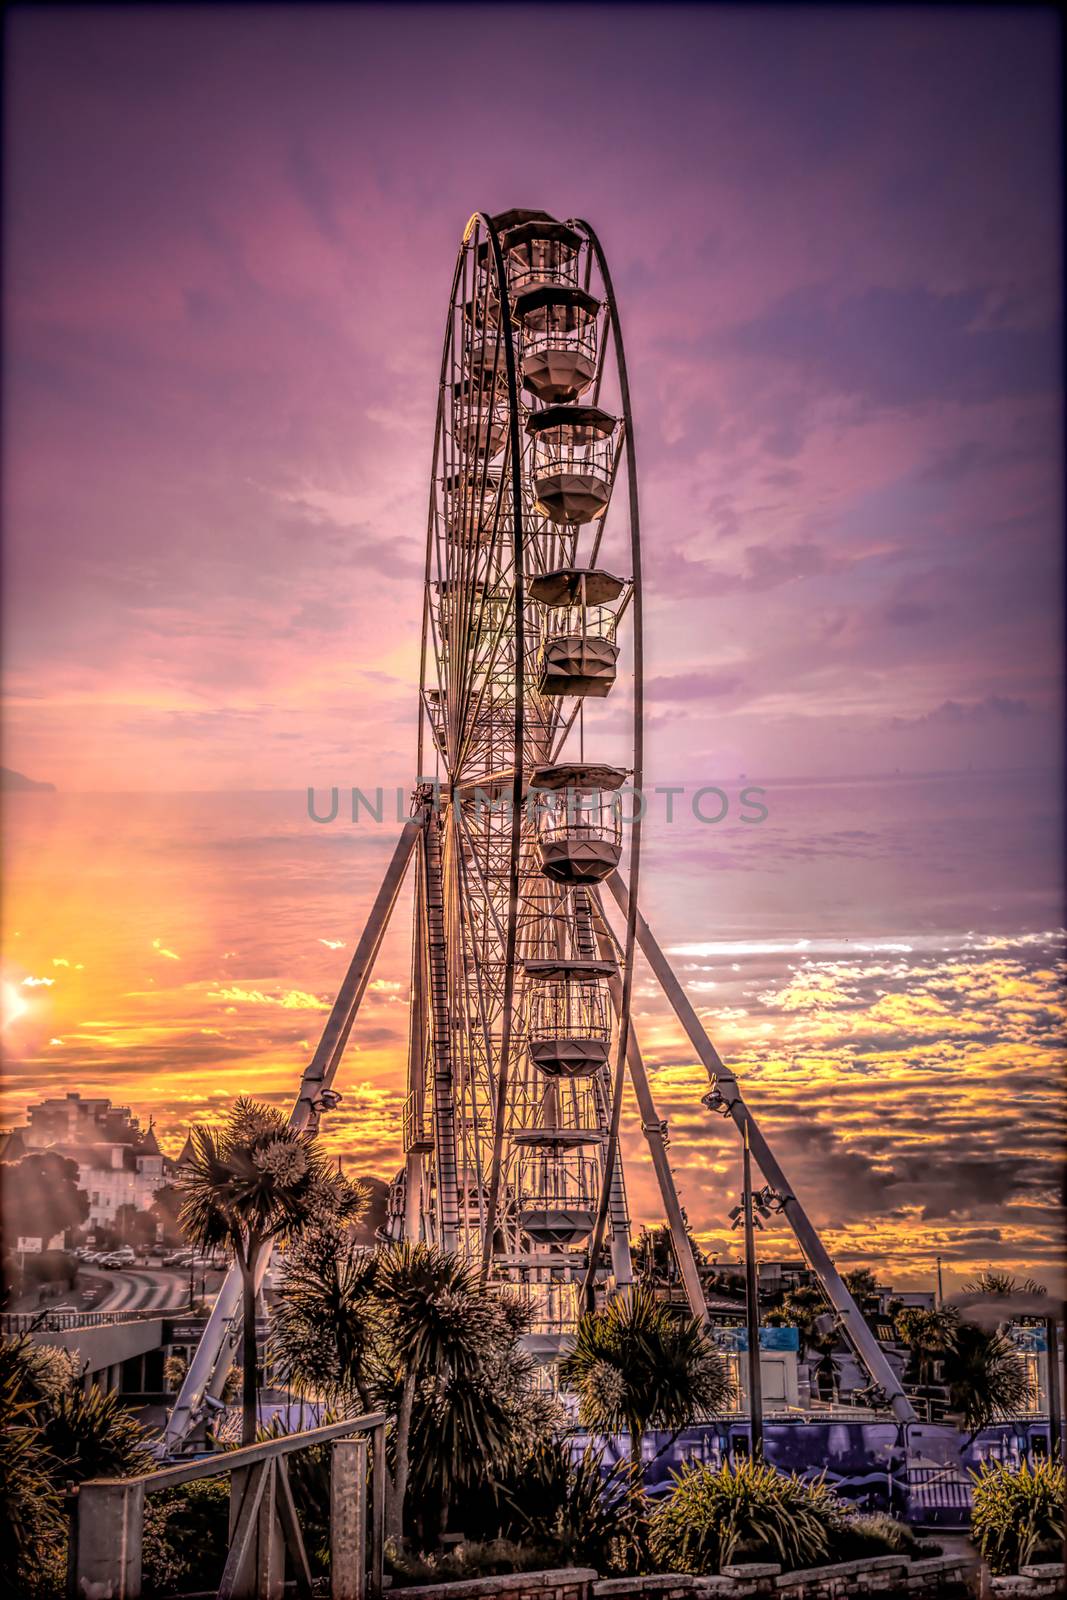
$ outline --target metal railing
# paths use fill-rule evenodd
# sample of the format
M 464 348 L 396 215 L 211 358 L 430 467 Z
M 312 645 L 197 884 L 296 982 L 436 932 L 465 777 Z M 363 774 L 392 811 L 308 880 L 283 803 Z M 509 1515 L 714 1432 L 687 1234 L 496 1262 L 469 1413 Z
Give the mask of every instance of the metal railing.
M 9 1337 L 36 1332 L 60 1332 L 75 1329 L 111 1326 L 126 1323 L 158 1319 L 180 1313 L 181 1308 L 144 1308 L 106 1312 L 76 1311 L 61 1313 L 51 1313 L 44 1309 L 32 1312 L 0 1314 L 0 1334 Z
M 200 1479 L 230 1477 L 229 1542 L 217 1594 L 218 1600 L 276 1600 L 285 1590 L 287 1561 L 298 1594 L 312 1596 L 312 1577 L 287 1470 L 287 1456 L 319 1445 L 330 1447 L 329 1526 L 331 1600 L 380 1600 L 383 1584 L 386 1493 L 385 1448 L 386 1414 L 375 1413 L 169 1466 L 132 1478 L 88 1480 L 75 1490 L 70 1501 L 71 1528 L 68 1591 L 71 1596 L 107 1595 L 108 1600 L 137 1600 L 141 1593 L 142 1546 L 146 1495 Z

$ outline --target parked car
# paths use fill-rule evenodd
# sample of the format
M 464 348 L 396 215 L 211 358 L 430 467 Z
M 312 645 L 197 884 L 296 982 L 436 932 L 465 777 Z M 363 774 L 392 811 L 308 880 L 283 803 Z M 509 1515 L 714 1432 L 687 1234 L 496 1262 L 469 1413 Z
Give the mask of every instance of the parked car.
M 167 1267 L 187 1267 L 193 1262 L 193 1257 L 191 1251 L 178 1251 L 164 1257 L 162 1261 L 162 1266 Z
M 105 1254 L 97 1263 L 101 1268 L 109 1270 L 119 1270 L 131 1267 L 136 1264 L 136 1257 L 132 1251 L 126 1252 L 122 1250 L 119 1250 Z

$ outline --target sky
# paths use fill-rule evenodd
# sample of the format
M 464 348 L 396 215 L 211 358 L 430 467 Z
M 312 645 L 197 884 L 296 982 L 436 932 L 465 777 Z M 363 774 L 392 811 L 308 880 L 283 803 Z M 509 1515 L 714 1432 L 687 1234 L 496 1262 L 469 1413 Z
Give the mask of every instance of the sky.
M 611 261 L 630 364 L 645 541 L 648 772 L 651 783 L 767 782 L 769 825 L 656 831 L 645 876 L 650 908 L 718 1038 L 751 1064 L 768 1108 L 832 1217 L 825 1138 L 855 1162 L 860 1214 L 841 1248 L 892 1248 L 904 1271 L 928 1272 L 935 1232 L 951 1259 L 1055 1262 L 1061 692 L 1062 452 L 1059 31 L 1052 9 L 574 7 L 26 8 L 7 12 L 3 477 L 4 765 L 57 786 L 57 797 L 9 797 L 5 959 L 23 1012 L 6 1031 L 9 1121 L 33 1094 L 94 1082 L 158 1116 L 168 1138 L 238 1081 L 283 1096 L 384 862 L 384 834 L 315 828 L 302 808 L 306 785 L 409 785 L 412 775 L 423 537 L 440 345 L 452 264 L 469 213 L 529 205 L 592 221 Z M 393 1158 L 407 954 L 388 948 L 345 1128 L 354 1159 L 387 1173 Z M 720 1227 L 734 1156 L 714 1176 L 697 1156 L 692 1065 L 649 992 L 645 1048 L 678 1125 L 693 1215 L 707 1237 Z M 990 1116 L 988 1082 L 1007 1073 L 1022 1095 Z M 931 1172 L 930 1126 L 951 1182 Z M 922 1099 L 907 1125 L 900 1085 Z

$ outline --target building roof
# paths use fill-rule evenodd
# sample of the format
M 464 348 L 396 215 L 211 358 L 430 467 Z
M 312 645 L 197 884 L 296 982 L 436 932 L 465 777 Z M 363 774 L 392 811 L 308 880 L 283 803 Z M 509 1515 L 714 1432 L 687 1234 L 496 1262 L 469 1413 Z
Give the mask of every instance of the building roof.
M 28 1152 L 23 1135 L 22 1130 L 17 1128 L 0 1134 L 0 1161 L 7 1162 L 14 1162 L 23 1159 Z
M 159 1145 L 154 1132 L 154 1126 L 150 1123 L 137 1149 L 137 1154 L 141 1156 L 162 1156 L 163 1153 Z

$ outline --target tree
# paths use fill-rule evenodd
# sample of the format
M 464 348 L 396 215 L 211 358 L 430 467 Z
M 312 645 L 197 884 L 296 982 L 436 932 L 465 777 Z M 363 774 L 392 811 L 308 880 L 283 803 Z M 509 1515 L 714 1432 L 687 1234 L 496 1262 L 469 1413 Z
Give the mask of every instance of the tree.
M 358 1241 L 358 1232 L 335 1223 L 310 1227 L 287 1248 L 272 1330 L 273 1356 L 294 1385 L 339 1409 L 384 1409 L 396 1414 L 394 1485 L 390 1500 L 390 1537 L 399 1542 L 409 1490 L 417 1491 L 420 1524 L 435 1519 L 444 1527 L 455 1495 L 482 1487 L 559 1422 L 558 1408 L 533 1388 L 530 1362 L 518 1342 L 527 1325 L 525 1310 L 514 1300 L 484 1291 L 470 1265 L 425 1245 L 395 1246 L 373 1257 Z
M 422 1380 L 433 1379 L 440 1385 L 458 1386 L 476 1379 L 486 1341 L 491 1336 L 494 1318 L 491 1300 L 481 1292 L 476 1272 L 469 1263 L 424 1244 L 397 1244 L 384 1251 L 379 1259 L 380 1291 L 389 1311 L 389 1356 L 399 1387 L 395 1444 L 395 1469 L 389 1531 L 394 1540 L 401 1539 L 409 1473 L 413 1414 L 417 1388 Z
M 982 1428 L 1019 1415 L 1031 1394 L 1030 1383 L 1025 1364 L 1012 1342 L 1000 1332 L 987 1330 L 965 1321 L 959 1325 L 955 1341 L 945 1360 L 951 1407 L 960 1414 L 972 1440 Z
M 828 1326 L 822 1323 L 823 1318 L 832 1318 L 832 1309 L 819 1288 L 813 1285 L 801 1285 L 785 1293 L 781 1307 L 768 1313 L 764 1320 L 768 1326 L 797 1326 L 802 1353 L 807 1357 L 814 1353 L 818 1358 L 815 1364 L 816 1379 L 822 1395 L 828 1385 L 833 1396 L 834 1370 L 831 1354 L 838 1341 L 837 1325 Z
M 175 1184 L 167 1184 L 154 1192 L 150 1210 L 161 1236 L 161 1243 L 170 1248 L 176 1248 L 186 1243 L 179 1219 L 183 1196 L 180 1187 Z
M 419 1506 L 427 1506 L 441 1531 L 447 1528 L 452 1503 L 458 1498 L 470 1507 L 471 1496 L 482 1496 L 542 1442 L 557 1433 L 567 1420 L 557 1402 L 535 1389 L 532 1379 L 533 1363 L 518 1341 L 529 1325 L 528 1309 L 513 1297 L 481 1292 L 483 1322 L 476 1363 L 447 1367 L 423 1378 L 417 1388 L 411 1428 L 409 1492 Z
M 22 1236 L 40 1238 L 44 1250 L 55 1235 L 75 1229 L 87 1219 L 89 1210 L 88 1196 L 78 1188 L 78 1165 L 50 1150 L 28 1155 L 18 1162 L 3 1164 L 0 1170 L 2 1180 L 5 1232 L 10 1241 Z
M 190 1137 L 190 1150 L 178 1182 L 185 1198 L 179 1220 L 191 1243 L 206 1250 L 228 1247 L 232 1252 L 242 1279 L 243 1367 L 242 1445 L 254 1442 L 256 1428 L 258 1351 L 255 1321 L 257 1271 L 268 1243 L 297 1236 L 312 1217 L 356 1215 L 363 1205 L 363 1192 L 334 1171 L 311 1132 L 293 1130 L 275 1110 L 241 1097 L 223 1127 L 194 1127 Z
M 65 1519 L 62 1514 L 62 1492 L 65 1484 L 97 1476 L 122 1477 L 149 1470 L 153 1463 L 150 1438 L 114 1394 L 103 1395 L 95 1385 L 85 1394 L 81 1386 L 81 1371 L 66 1351 L 36 1344 L 25 1337 L 0 1340 L 0 1523 L 6 1537 L 0 1541 L 0 1594 L 16 1596 L 34 1595 L 40 1600 L 63 1591 L 65 1559 Z
M 963 1293 L 969 1295 L 983 1295 L 988 1298 L 1007 1298 L 1018 1295 L 1044 1296 L 1048 1293 L 1046 1286 L 1036 1281 L 1032 1277 L 1019 1281 L 1011 1274 L 988 1267 L 976 1275 L 975 1279 L 963 1286 Z
M 378 1291 L 378 1259 L 339 1225 L 310 1226 L 288 1246 L 274 1312 L 272 1347 L 276 1361 L 296 1387 L 341 1409 L 356 1397 L 367 1412 L 373 1409 L 371 1362 L 380 1359 L 383 1307 Z
M 912 1355 L 915 1374 L 923 1387 L 928 1388 L 931 1380 L 933 1360 L 946 1358 L 956 1347 L 960 1326 L 958 1314 L 950 1308 L 930 1310 L 918 1307 L 905 1307 L 896 1315 L 895 1326 L 902 1341 L 909 1346 Z
M 156 1240 L 156 1223 L 151 1210 L 138 1207 L 127 1202 L 117 1208 L 115 1216 L 115 1226 L 122 1244 L 128 1245 L 137 1251 L 147 1250 Z
M 672 1236 L 669 1227 L 663 1225 L 654 1227 L 642 1226 L 633 1252 L 633 1266 L 638 1281 L 643 1287 L 652 1288 L 671 1285 L 679 1281 L 680 1277 Z M 704 1256 L 690 1230 L 687 1219 L 683 1215 L 683 1224 L 698 1270 L 706 1265 Z
M 726 1361 L 712 1344 L 702 1324 L 691 1316 L 676 1316 L 644 1290 L 636 1288 L 611 1301 L 603 1310 L 585 1314 L 578 1323 L 573 1349 L 558 1363 L 561 1381 L 578 1392 L 580 1420 L 590 1428 L 613 1434 L 624 1429 L 630 1434 L 632 1486 L 636 1498 L 643 1485 L 643 1438 L 651 1427 L 668 1429 L 674 1435 L 699 1416 L 720 1413 L 734 1394 Z
M 860 1267 L 842 1274 L 842 1280 L 865 1319 L 877 1311 L 880 1303 L 880 1293 L 873 1271 L 866 1267 Z

